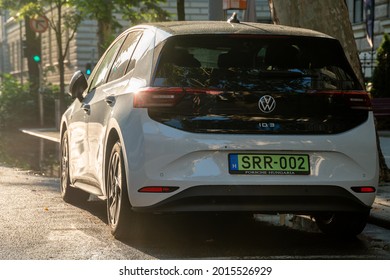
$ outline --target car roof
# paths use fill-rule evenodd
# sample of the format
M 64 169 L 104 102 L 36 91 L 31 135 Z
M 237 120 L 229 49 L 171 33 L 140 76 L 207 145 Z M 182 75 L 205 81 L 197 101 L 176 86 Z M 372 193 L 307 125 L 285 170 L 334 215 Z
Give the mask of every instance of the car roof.
M 312 30 L 281 25 L 258 23 L 247 22 L 235 23 L 229 23 L 225 21 L 173 21 L 169 22 L 150 23 L 133 27 L 134 28 L 140 27 L 147 28 L 155 28 L 157 32 L 165 33 L 166 37 L 178 35 L 201 34 L 255 34 L 274 35 L 297 36 L 310 36 L 328 38 L 333 38 L 325 34 Z

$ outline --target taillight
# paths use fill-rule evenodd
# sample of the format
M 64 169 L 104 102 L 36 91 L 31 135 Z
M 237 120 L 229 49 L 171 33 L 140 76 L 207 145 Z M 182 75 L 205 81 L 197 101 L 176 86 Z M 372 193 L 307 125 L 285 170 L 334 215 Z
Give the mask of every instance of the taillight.
M 319 93 L 329 95 L 333 98 L 342 97 L 346 103 L 349 107 L 349 108 L 357 110 L 368 110 L 366 111 L 372 110 L 371 100 L 367 92 L 363 91 L 329 91 L 331 92 L 324 91 Z
M 144 187 L 138 190 L 138 192 L 143 193 L 169 193 L 173 192 L 179 188 L 177 187 L 166 187 L 154 186 L 150 186 L 148 187 Z
M 172 107 L 176 105 L 181 100 L 184 95 L 184 90 L 181 88 L 156 88 L 150 87 L 152 88 L 145 88 L 140 90 L 134 94 L 134 98 L 133 105 L 134 108 L 140 108 L 161 107 Z
M 347 100 L 351 109 L 364 110 L 372 110 L 371 100 L 368 94 L 346 94 L 345 97 Z
M 177 105 L 182 99 L 186 94 L 201 95 L 219 95 L 223 93 L 223 91 L 210 89 L 184 88 L 173 87 L 169 88 L 159 87 L 149 87 L 147 88 L 143 88 L 134 94 L 133 108 L 141 108 L 164 107 L 173 107 Z
M 352 190 L 357 193 L 372 193 L 376 192 L 376 191 L 375 187 L 367 186 L 361 186 L 359 187 L 351 187 Z

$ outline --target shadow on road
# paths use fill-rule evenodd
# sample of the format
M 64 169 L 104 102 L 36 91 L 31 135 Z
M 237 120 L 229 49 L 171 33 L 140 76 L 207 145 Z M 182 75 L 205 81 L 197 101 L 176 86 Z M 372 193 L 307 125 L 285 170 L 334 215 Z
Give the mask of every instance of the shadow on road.
M 310 229 L 285 226 L 277 225 L 257 220 L 250 216 L 235 215 L 177 214 L 175 215 L 147 215 L 140 225 L 136 235 L 129 236 L 121 242 L 155 258 L 162 259 L 233 258 L 257 258 L 278 259 L 289 258 L 304 259 L 306 255 L 311 258 L 318 255 L 318 259 L 336 258 L 343 259 L 357 258 L 366 253 L 367 245 L 364 240 L 357 238 L 346 240 L 335 239 Z M 101 201 L 93 201 L 87 203 L 83 208 L 99 218 L 103 222 L 107 224 L 105 203 Z

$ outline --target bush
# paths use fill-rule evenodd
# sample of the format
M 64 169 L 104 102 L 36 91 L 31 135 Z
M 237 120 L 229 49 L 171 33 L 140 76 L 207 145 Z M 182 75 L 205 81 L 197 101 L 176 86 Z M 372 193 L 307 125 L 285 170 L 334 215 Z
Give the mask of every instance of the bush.
M 37 114 L 36 107 L 37 109 L 36 102 L 33 95 L 28 92 L 28 85 L 22 85 L 14 78 L 8 74 L 4 74 L 1 76 L 2 81 L 0 85 L 0 127 L 5 128 L 11 128 L 24 126 L 28 123 L 30 123 L 36 118 Z
M 374 71 L 373 76 L 373 87 L 371 92 L 374 98 L 379 97 L 390 97 L 390 39 L 389 35 L 385 33 L 381 44 L 377 51 L 377 65 Z
M 0 128 L 5 129 L 28 127 L 36 127 L 40 126 L 39 113 L 38 95 L 29 93 L 29 85 L 27 84 L 22 85 L 19 81 L 9 74 L 4 74 L 1 76 L 0 91 Z M 48 88 L 43 91 L 44 120 L 45 126 L 54 126 L 55 121 L 54 112 L 54 101 L 56 96 L 54 88 Z

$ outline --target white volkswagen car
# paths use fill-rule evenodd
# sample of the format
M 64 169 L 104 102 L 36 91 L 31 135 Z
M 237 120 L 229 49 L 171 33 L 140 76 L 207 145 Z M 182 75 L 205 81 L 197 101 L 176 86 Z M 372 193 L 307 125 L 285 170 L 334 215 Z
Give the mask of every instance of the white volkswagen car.
M 122 33 L 111 45 L 97 64 L 87 81 L 80 71 L 75 73 L 70 84 L 70 93 L 75 100 L 63 115 L 61 127 L 62 159 L 61 193 L 65 201 L 75 203 L 85 201 L 90 193 L 107 200 L 108 221 L 114 237 L 122 237 L 137 228 L 137 221 L 141 212 L 150 213 L 202 212 L 283 213 L 305 214 L 314 217 L 320 229 L 328 234 L 357 235 L 364 229 L 375 195 L 378 183 L 378 158 L 373 115 L 369 97 L 352 70 L 338 41 L 318 32 L 281 26 L 251 23 L 205 22 L 167 22 L 135 26 Z

